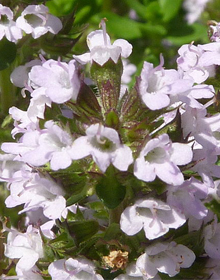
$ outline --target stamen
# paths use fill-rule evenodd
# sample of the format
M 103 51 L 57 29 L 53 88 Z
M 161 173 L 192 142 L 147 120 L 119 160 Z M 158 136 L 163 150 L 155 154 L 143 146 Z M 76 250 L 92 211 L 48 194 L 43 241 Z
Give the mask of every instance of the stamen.
M 96 135 L 96 139 L 98 143 L 103 145 L 104 144 L 106 143 L 106 139 L 102 140 L 104 139 L 101 139 L 101 132 L 102 126 L 99 122 L 99 125 L 98 130 Z
M 42 63 L 46 62 L 46 60 L 42 54 L 39 54 L 39 57 L 42 62 Z
M 155 67 L 153 71 L 155 72 L 159 70 L 160 72 L 161 70 L 163 77 L 165 74 L 163 66 L 164 64 L 164 59 L 162 54 L 160 54 L 160 64 L 159 65 Z
M 204 108 L 206 108 L 210 106 L 216 102 L 216 97 L 214 96 L 211 100 L 204 104 Z
M 100 27 L 102 27 L 103 33 L 104 45 L 107 46 L 107 36 L 106 27 L 106 23 L 104 23 L 108 20 L 105 18 L 103 18 L 100 23 L 99 26 Z

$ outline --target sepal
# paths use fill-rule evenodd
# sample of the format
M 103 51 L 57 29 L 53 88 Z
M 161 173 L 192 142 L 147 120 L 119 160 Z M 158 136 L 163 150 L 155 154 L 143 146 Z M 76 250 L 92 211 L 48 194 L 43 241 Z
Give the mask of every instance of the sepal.
M 118 59 L 118 61 L 116 65 L 111 58 L 105 64 L 101 66 L 97 63 L 93 61 L 91 66 L 91 70 L 90 70 L 92 78 L 96 83 L 98 87 L 100 96 L 101 96 L 101 100 L 104 111 L 109 111 L 109 110 L 117 108 L 119 98 L 120 94 L 121 80 L 121 76 L 123 71 L 123 67 L 121 59 Z
M 102 121 L 102 115 L 101 108 L 96 97 L 94 93 L 89 86 L 82 82 L 76 103 L 69 101 L 66 103 L 68 107 L 72 110 L 75 117 L 80 121 L 89 124 L 96 123 Z

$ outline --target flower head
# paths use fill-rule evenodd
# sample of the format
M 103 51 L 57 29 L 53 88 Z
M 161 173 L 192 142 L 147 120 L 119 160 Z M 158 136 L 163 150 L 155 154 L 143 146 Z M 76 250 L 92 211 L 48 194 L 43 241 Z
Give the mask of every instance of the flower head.
M 167 274 L 171 277 L 176 275 L 180 272 L 180 268 L 188 268 L 192 265 L 196 258 L 194 252 L 185 246 L 181 244 L 177 244 L 174 242 L 169 243 L 157 243 L 148 247 L 145 252 L 145 253 L 138 257 L 136 264 L 137 266 L 146 278 L 144 279 L 151 279 L 159 272 Z
M 86 132 L 87 136 L 80 137 L 74 141 L 73 146 L 71 152 L 71 156 L 74 160 L 83 158 L 89 155 L 91 155 L 98 166 L 104 172 L 111 163 L 118 169 L 122 171 L 126 171 L 128 167 L 133 161 L 132 152 L 128 146 L 121 144 L 121 142 L 117 131 L 111 128 L 105 127 L 100 124 L 94 124 L 87 128 Z
M 112 59 L 116 64 L 121 54 L 122 57 L 126 58 L 131 54 L 132 50 L 132 45 L 125 40 L 124 39 L 120 39 L 116 40 L 113 44 L 111 44 L 109 35 L 106 32 L 105 20 L 102 20 L 101 23 L 103 30 L 97 30 L 90 33 L 87 37 L 87 44 L 89 48 L 90 52 L 91 53 L 86 53 L 82 55 L 78 55 L 73 57 L 78 61 L 83 64 L 94 61 L 100 65 L 104 65 L 109 59 Z
M 80 82 L 74 60 L 72 60 L 68 63 L 57 61 L 51 59 L 46 61 L 40 65 L 33 66 L 29 74 L 29 78 L 32 85 L 35 88 L 43 87 L 45 90 L 45 94 L 50 98 L 52 102 L 60 104 L 65 102 L 71 99 L 76 100 L 77 98 L 80 86 Z
M 26 271 L 30 270 L 34 266 L 38 259 L 43 257 L 43 245 L 39 231 L 31 226 L 28 226 L 27 230 L 25 233 L 21 233 L 14 229 L 11 229 L 8 234 L 7 243 L 5 246 L 5 256 L 12 259 L 16 258 L 20 259 L 19 260 L 17 264 L 16 267 L 24 271 Z
M 179 184 L 183 183 L 184 179 L 182 174 L 177 165 L 183 165 L 189 163 L 191 160 L 193 155 L 191 149 L 187 144 L 177 143 L 172 143 L 169 138 L 167 134 L 163 134 L 156 138 L 150 140 L 145 146 L 141 152 L 135 163 L 134 174 L 137 178 L 147 182 L 153 181 L 157 176 L 166 183 L 171 184 Z
M 122 231 L 129 235 L 133 235 L 139 232 L 143 228 L 145 232 L 145 236 L 150 240 L 157 238 L 165 234 L 169 231 L 169 228 L 177 228 L 184 224 L 186 220 L 184 215 L 170 207 L 169 205 L 159 200 L 153 199 L 141 199 L 136 201 L 134 205 L 127 207 L 123 212 L 121 216 L 120 224 Z
M 160 65 L 154 68 L 152 63 L 145 62 L 141 73 L 141 77 L 139 85 L 139 91 L 143 101 L 146 105 L 146 106 L 152 110 L 156 110 L 164 108 L 170 105 L 170 96 L 175 95 L 186 92 L 191 88 L 193 83 L 191 79 L 183 79 L 178 71 L 172 69 L 164 70 L 163 65 L 164 61 L 162 55 Z
M 36 39 L 48 32 L 50 32 L 54 34 L 56 34 L 61 30 L 62 26 L 61 20 L 54 16 L 49 14 L 49 11 L 47 7 L 41 4 L 42 5 L 31 5 L 27 6 L 21 14 L 21 16 L 17 18 L 16 23 L 17 26 L 21 29 L 27 34 L 32 34 L 33 38 Z
M 73 258 L 66 259 L 68 260 L 62 259 L 58 260 L 50 264 L 48 270 L 49 274 L 52 276 L 52 280 L 69 280 L 74 279 L 79 280 L 84 279 L 99 280 L 103 280 L 102 276 L 100 274 L 96 274 L 94 264 L 90 261 L 84 258 L 73 259 Z
M 177 59 L 178 69 L 182 71 L 183 71 L 184 75 L 188 75 L 193 78 L 194 82 L 199 84 L 203 82 L 209 77 L 211 77 L 215 75 L 215 66 L 213 65 L 207 66 L 203 66 L 203 65 L 200 60 L 201 57 L 204 52 L 204 51 L 201 46 L 196 46 L 192 44 L 188 44 L 180 47 L 178 51 L 179 55 L 180 55 Z
M 13 14 L 12 10 L 8 7 L 4 6 L 1 4 L 0 5 L 0 40 L 5 36 L 7 39 L 8 40 L 12 42 L 16 42 L 17 40 L 22 38 L 22 33 L 20 28 L 16 26 L 15 22 L 13 20 Z

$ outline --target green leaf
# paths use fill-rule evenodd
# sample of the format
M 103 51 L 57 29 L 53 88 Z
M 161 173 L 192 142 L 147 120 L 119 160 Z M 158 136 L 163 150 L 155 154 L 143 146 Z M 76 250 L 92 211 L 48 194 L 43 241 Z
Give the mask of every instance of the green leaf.
M 105 204 L 105 206 L 109 208 L 109 209 L 113 209 L 117 207 L 123 200 L 125 196 L 126 192 L 126 190 L 125 186 L 121 185 L 116 176 L 114 166 L 110 165 L 106 172 L 99 182 L 96 187 L 96 192 L 101 201 Z
M 79 244 L 89 239 L 95 234 L 97 233 L 99 229 L 99 225 L 97 221 L 93 220 L 86 220 L 82 221 L 75 221 L 67 223 L 67 227 L 70 235 L 74 240 L 77 243 L 75 244 Z
M 90 209 L 94 210 L 94 212 L 93 217 L 95 218 L 108 220 L 108 213 L 107 209 L 106 209 L 101 201 L 91 201 L 93 202 L 89 202 L 86 204 Z
M 7 68 L 15 59 L 17 50 L 16 45 L 16 44 L 9 41 L 5 38 L 3 38 L 0 42 L 0 70 L 3 70 Z
M 160 8 L 161 6 L 161 11 L 163 15 L 163 21 L 167 22 L 168 21 L 172 19 L 172 18 L 176 16 L 181 6 L 182 0 L 177 0 L 173 1 L 167 0 L 159 0 Z

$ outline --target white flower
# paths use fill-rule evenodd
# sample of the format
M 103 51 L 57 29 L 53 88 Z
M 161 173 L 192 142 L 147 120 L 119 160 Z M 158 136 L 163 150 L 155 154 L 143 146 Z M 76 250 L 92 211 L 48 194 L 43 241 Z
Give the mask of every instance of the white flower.
M 177 166 L 178 165 L 183 165 L 189 163 L 192 159 L 193 154 L 191 148 L 187 144 L 177 143 L 172 143 L 167 134 L 163 134 L 156 138 L 150 140 L 145 146 L 141 152 L 135 163 L 134 171 L 134 175 L 139 179 L 148 182 L 153 181 L 157 175 L 160 179 L 169 184 L 174 184 L 178 185 L 183 183 L 184 179 L 183 175 Z
M 167 204 L 159 200 L 153 199 L 141 199 L 136 201 L 134 205 L 127 207 L 123 212 L 121 216 L 120 225 L 121 229 L 128 235 L 134 235 L 139 232 L 142 228 L 144 229 L 146 238 L 150 240 L 157 238 L 165 234 L 169 231 L 169 228 L 177 228 L 184 224 L 186 220 L 184 215 L 172 208 Z
M 126 58 L 131 54 L 132 50 L 132 45 L 125 40 L 124 39 L 120 39 L 116 40 L 113 44 L 111 44 L 109 35 L 106 32 L 106 28 L 104 20 L 103 19 L 101 23 L 103 30 L 97 30 L 90 33 L 87 37 L 87 44 L 89 48 L 90 52 L 91 53 L 86 53 L 82 55 L 73 56 L 78 61 L 83 64 L 94 61 L 100 65 L 104 65 L 109 59 L 112 59 L 116 64 L 121 54 L 122 57 Z
M 50 264 L 48 268 L 48 273 L 52 276 L 52 280 L 80 280 L 84 279 L 93 280 L 104 280 L 101 275 L 97 274 L 96 273 L 94 264 L 90 261 L 84 258 L 81 258 L 75 259 L 70 258 L 66 260 L 65 259 L 61 259 Z
M 47 7 L 43 5 L 28 5 L 21 14 L 21 16 L 17 18 L 16 23 L 17 26 L 21 29 L 27 34 L 32 34 L 33 38 L 36 39 L 48 32 L 50 32 L 54 34 L 57 34 L 62 28 L 62 24 L 60 20 L 56 17 L 52 15 L 49 14 L 49 11 Z
M 130 148 L 125 145 L 121 144 L 119 136 L 116 130 L 111 128 L 105 127 L 100 124 L 95 124 L 86 129 L 86 136 L 80 137 L 74 141 L 70 154 L 73 160 L 75 160 L 83 158 L 89 155 L 91 155 L 98 166 L 103 173 L 111 163 L 118 169 L 122 171 L 127 171 L 128 167 L 133 161 L 132 152 Z
M 19 280 L 45 280 L 41 277 L 39 269 L 35 266 L 34 267 L 27 271 L 22 270 L 17 267 L 16 268 L 16 272 Z M 13 278 L 16 279 L 16 278 L 17 277 Z
M 187 13 L 186 15 L 186 19 L 189 24 L 191 24 L 198 20 L 201 15 L 201 14 L 204 10 L 207 4 L 210 0 L 186 0 L 183 2 L 183 6 Z
M 19 205 L 24 204 L 24 209 L 18 213 L 21 213 L 38 209 L 42 207 L 44 215 L 50 219 L 55 219 L 60 218 L 62 213 L 66 206 L 66 201 L 63 196 L 63 192 L 61 188 L 55 181 L 39 176 L 39 174 L 24 170 L 21 170 L 14 173 L 13 178 L 10 178 L 10 196 L 7 197 L 5 202 L 7 207 L 11 208 Z
M 115 278 L 113 279 L 116 280 L 147 280 L 145 273 L 142 273 L 141 271 L 136 264 L 137 263 L 131 263 L 126 269 L 126 274 L 121 274 Z M 149 279 L 156 280 L 161 280 L 160 276 L 157 274 L 156 273 L 155 277 Z
M 203 66 L 200 62 L 200 58 L 204 52 L 204 51 L 201 46 L 196 46 L 192 44 L 186 44 L 184 45 L 183 45 L 179 48 L 178 53 L 180 55 L 177 59 L 178 69 L 179 70 L 183 71 L 184 75 L 188 75 L 193 78 L 194 82 L 200 84 L 204 82 L 208 77 L 213 77 L 215 74 L 215 66 L 213 65 L 207 66 Z
M 1 4 L 0 5 L 0 40 L 5 36 L 7 39 L 8 40 L 12 42 L 16 42 L 17 40 L 22 38 L 22 33 L 20 28 L 18 28 L 13 20 L 13 14 L 12 10 L 8 7 L 4 6 Z
M 203 235 L 204 241 L 204 247 L 205 251 L 210 258 L 216 259 L 220 260 L 220 223 L 217 223 L 217 219 L 214 219 L 214 220 L 211 224 L 207 225 L 204 229 Z
M 35 88 L 43 87 L 45 90 L 45 95 L 50 98 L 52 102 L 60 104 L 65 102 L 71 99 L 76 100 L 77 98 L 80 87 L 80 82 L 74 60 L 72 60 L 68 63 L 57 61 L 50 59 L 50 60 L 43 62 L 42 65 L 37 65 L 33 66 L 29 74 L 29 78 L 31 85 Z
M 33 268 L 38 259 L 43 257 L 43 246 L 41 238 L 39 231 L 31 226 L 28 226 L 27 230 L 25 233 L 21 233 L 14 229 L 11 229 L 8 234 L 7 240 L 7 244 L 5 246 L 5 256 L 12 259 L 17 258 L 19 259 L 18 264 L 17 262 L 16 268 L 17 268 L 23 271 L 28 271 L 32 268 Z
M 209 188 L 204 184 L 200 181 L 192 177 L 188 180 L 185 181 L 182 185 L 178 186 L 167 186 L 167 202 L 173 207 L 180 210 L 184 215 L 188 218 L 192 216 L 197 219 L 203 219 L 207 216 L 208 212 L 208 210 L 204 205 L 202 200 L 206 199 L 207 197 Z
M 11 82 L 17 87 L 23 88 L 24 87 L 25 87 L 28 81 L 28 74 L 31 68 L 36 65 L 40 65 L 42 64 L 41 60 L 37 59 L 33 60 L 32 60 L 23 65 L 21 65 L 15 68 L 11 74 L 10 77 Z
M 45 129 L 41 130 L 37 130 L 29 131 L 25 132 L 23 136 L 20 138 L 19 143 L 10 142 L 8 143 L 3 143 L 1 147 L 3 151 L 12 153 L 13 154 L 17 154 L 15 160 L 21 161 L 37 166 L 43 165 L 50 161 L 51 169 L 56 170 L 60 169 L 64 169 L 71 165 L 72 161 L 71 155 L 70 150 L 71 152 L 73 142 L 71 136 L 52 121 L 47 121 L 45 124 Z
M 174 241 L 170 243 L 156 243 L 155 245 L 151 245 L 147 248 L 145 253 L 138 257 L 136 264 L 145 277 L 147 277 L 143 279 L 153 279 L 158 272 L 167 274 L 171 277 L 175 276 L 180 272 L 180 268 L 188 268 L 192 265 L 195 260 L 195 254 L 190 249 L 185 246 L 180 244 L 176 244 Z

